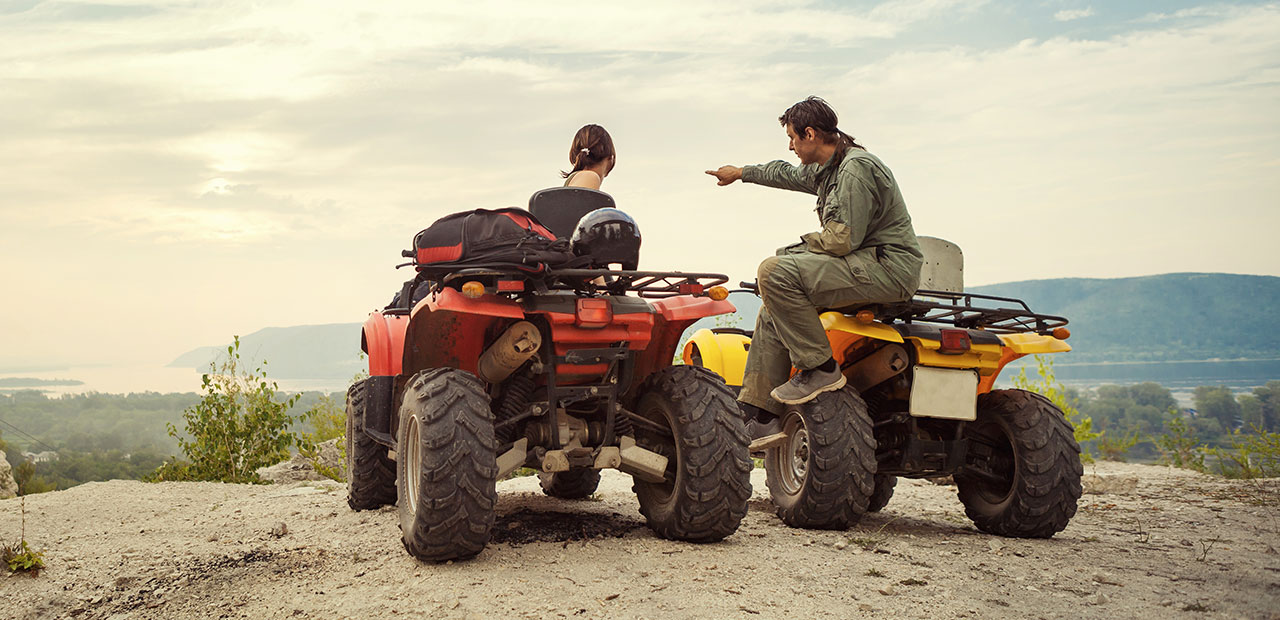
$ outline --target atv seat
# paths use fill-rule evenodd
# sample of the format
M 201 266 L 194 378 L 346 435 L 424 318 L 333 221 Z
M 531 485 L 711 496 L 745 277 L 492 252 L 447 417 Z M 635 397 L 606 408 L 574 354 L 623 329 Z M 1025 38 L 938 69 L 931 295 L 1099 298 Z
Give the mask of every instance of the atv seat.
M 583 216 L 597 209 L 616 206 L 614 199 L 608 194 L 601 191 L 578 187 L 559 187 L 540 190 L 532 195 L 529 201 L 529 211 L 545 226 L 562 239 L 571 239 L 578 222 Z
M 936 237 L 918 236 L 918 242 L 924 257 L 920 275 L 919 289 L 929 291 L 940 291 L 956 293 L 963 293 L 963 256 L 959 247 L 953 243 Z M 903 302 L 858 304 L 851 306 L 825 309 L 820 311 L 833 311 L 848 315 L 856 315 L 859 311 L 870 310 L 878 320 L 885 320 L 900 315 L 905 304 L 911 304 L 911 299 Z

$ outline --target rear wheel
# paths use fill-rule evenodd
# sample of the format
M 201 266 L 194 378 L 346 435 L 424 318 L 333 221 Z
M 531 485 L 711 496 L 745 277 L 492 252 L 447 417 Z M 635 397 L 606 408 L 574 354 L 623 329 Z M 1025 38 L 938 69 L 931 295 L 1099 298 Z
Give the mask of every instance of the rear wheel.
M 779 517 L 789 526 L 813 529 L 846 529 L 857 522 L 867 510 L 875 485 L 875 442 L 865 402 L 851 387 L 822 394 L 805 404 L 788 406 L 780 422 L 787 439 L 767 450 L 765 458 L 766 482 Z
M 355 510 L 367 510 L 394 503 L 396 499 L 396 477 L 395 464 L 388 456 L 388 448 L 378 443 L 362 431 L 362 423 L 368 403 L 367 393 L 368 379 L 353 384 L 348 390 L 346 408 L 346 430 L 345 443 L 348 486 L 348 505 Z
M 976 421 L 967 426 L 965 437 L 971 440 L 966 468 L 954 475 L 959 496 L 969 517 L 980 530 L 1003 536 L 1046 539 L 1065 528 L 1077 509 L 1083 471 L 1072 427 L 1058 407 L 1041 395 L 1023 390 L 997 390 L 979 396 Z
M 408 383 L 400 413 L 397 447 L 398 501 L 402 540 L 409 553 L 420 560 L 437 561 L 469 558 L 479 553 L 489 541 L 494 521 L 497 469 L 493 418 L 483 386 L 473 374 L 454 369 L 434 369 L 418 373 Z
M 583 499 L 594 493 L 600 481 L 600 471 L 593 469 L 578 469 L 568 471 L 551 473 L 541 472 L 538 475 L 541 488 L 546 495 L 564 499 Z
M 719 376 L 703 368 L 690 366 L 673 366 L 655 373 L 644 388 L 636 413 L 641 419 L 634 424 L 638 445 L 668 457 L 666 479 L 659 484 L 636 479 L 634 486 L 641 510 L 651 529 L 661 537 L 694 542 L 710 542 L 720 540 L 735 532 L 746 513 L 751 490 L 750 479 L 751 464 L 745 427 L 732 393 Z

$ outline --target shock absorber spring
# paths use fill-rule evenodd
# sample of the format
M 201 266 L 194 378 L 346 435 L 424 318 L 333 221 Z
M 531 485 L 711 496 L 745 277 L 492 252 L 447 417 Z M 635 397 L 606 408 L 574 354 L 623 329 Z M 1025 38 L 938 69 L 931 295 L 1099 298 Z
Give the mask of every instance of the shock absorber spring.
M 615 404 L 615 436 L 620 437 L 622 436 L 633 435 L 633 429 L 631 420 L 626 410 L 619 404 Z
M 497 410 L 495 423 L 499 425 L 497 440 L 503 444 L 510 442 L 515 437 L 516 425 L 501 426 L 501 423 L 520 414 L 530 402 L 530 397 L 535 387 L 535 381 L 524 373 L 513 375 L 508 381 L 499 406 Z

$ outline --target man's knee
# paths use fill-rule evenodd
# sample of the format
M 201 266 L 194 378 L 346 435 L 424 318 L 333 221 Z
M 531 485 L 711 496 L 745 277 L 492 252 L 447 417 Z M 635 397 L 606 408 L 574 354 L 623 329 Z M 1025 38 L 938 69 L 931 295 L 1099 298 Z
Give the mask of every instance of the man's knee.
M 778 257 L 768 257 L 759 264 L 757 271 L 757 285 L 763 285 L 777 268 L 780 261 Z

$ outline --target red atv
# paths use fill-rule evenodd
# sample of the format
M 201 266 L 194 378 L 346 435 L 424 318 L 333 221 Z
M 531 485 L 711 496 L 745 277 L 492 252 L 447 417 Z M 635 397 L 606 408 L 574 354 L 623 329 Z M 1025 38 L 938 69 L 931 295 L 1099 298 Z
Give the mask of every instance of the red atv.
M 537 469 L 545 494 L 571 500 L 593 494 L 604 468 L 615 468 L 631 474 L 642 514 L 659 537 L 698 542 L 717 541 L 735 532 L 745 514 L 750 493 L 748 436 L 732 392 L 718 375 L 700 367 L 671 365 L 681 333 L 699 318 L 733 312 L 721 274 L 636 271 L 640 235 L 631 218 L 613 208 L 608 194 L 579 188 L 558 188 L 535 193 L 529 211 L 503 210 L 503 214 L 545 243 L 552 237 L 564 248 L 572 234 L 574 254 L 586 265 L 559 267 L 512 261 L 458 260 L 454 246 L 424 247 L 425 230 L 406 253 L 418 273 L 387 310 L 373 312 L 363 326 L 362 349 L 368 353 L 370 377 L 353 385 L 348 392 L 346 441 L 350 506 L 358 511 L 397 502 L 404 546 L 421 560 L 440 561 L 473 557 L 487 545 L 495 519 L 496 482 L 523 466 Z

